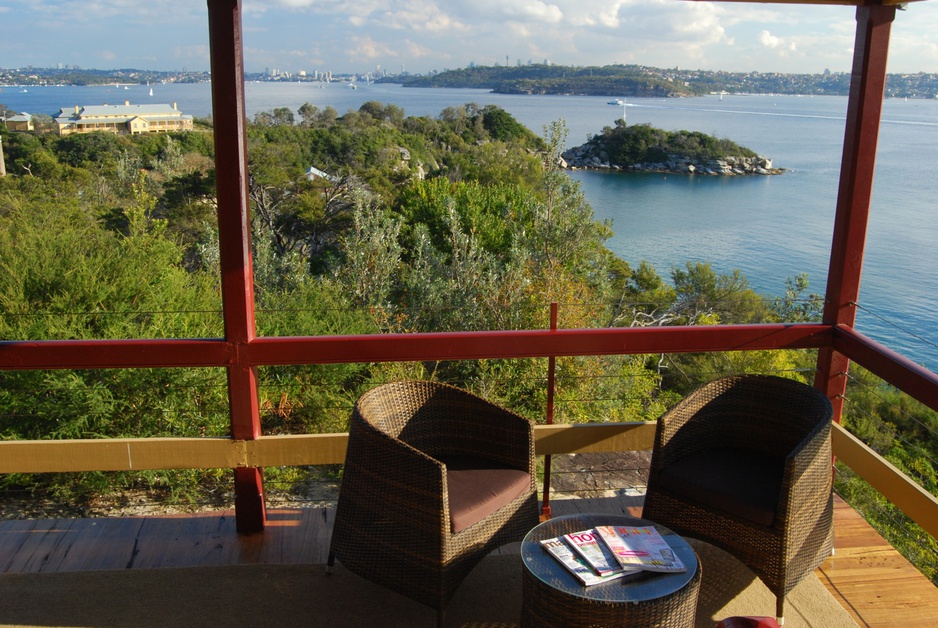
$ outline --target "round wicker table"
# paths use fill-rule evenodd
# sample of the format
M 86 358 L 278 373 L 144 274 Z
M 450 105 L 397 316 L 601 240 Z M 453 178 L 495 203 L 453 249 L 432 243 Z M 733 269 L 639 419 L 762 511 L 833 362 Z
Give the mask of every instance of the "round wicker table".
M 616 626 L 642 628 L 657 626 L 693 627 L 700 584 L 700 568 L 695 552 L 682 538 L 665 527 L 646 520 L 623 515 L 603 514 L 578 514 L 557 517 L 541 523 L 530 531 L 522 542 L 521 553 L 524 565 L 521 627 L 548 626 Z M 684 573 L 655 573 L 644 571 L 600 584 L 585 586 L 541 546 L 539 541 L 592 528 L 599 525 L 655 526 L 688 569 Z

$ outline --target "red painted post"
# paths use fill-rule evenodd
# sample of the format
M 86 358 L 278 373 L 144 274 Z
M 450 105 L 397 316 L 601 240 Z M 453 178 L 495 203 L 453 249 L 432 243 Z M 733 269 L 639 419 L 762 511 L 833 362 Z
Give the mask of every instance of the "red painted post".
M 841 169 L 823 322 L 833 325 L 854 326 L 871 198 L 879 128 L 885 87 L 887 58 L 890 33 L 896 10 L 896 6 L 867 5 L 856 8 L 857 27 Z M 826 348 L 819 351 L 815 386 L 826 393 L 834 405 L 834 418 L 840 422 L 849 358 L 833 349 Z
M 546 417 L 546 424 L 553 425 L 554 407 L 555 375 L 555 356 L 551 355 L 548 360 L 547 400 Z M 549 499 L 551 467 L 551 455 L 545 455 L 541 521 L 551 519 L 551 508 Z M 552 302 L 550 306 L 550 329 L 555 332 L 557 330 L 558 310 L 558 303 Z
M 260 426 L 256 366 L 246 361 L 247 351 L 240 350 L 254 339 L 256 332 L 254 312 L 253 273 L 251 258 L 243 52 L 240 0 L 208 0 L 216 174 L 225 338 L 232 347 L 232 362 L 227 366 L 232 438 L 251 441 L 260 435 Z M 242 533 L 262 531 L 266 518 L 262 477 L 259 469 L 235 469 L 236 514 L 237 530 Z

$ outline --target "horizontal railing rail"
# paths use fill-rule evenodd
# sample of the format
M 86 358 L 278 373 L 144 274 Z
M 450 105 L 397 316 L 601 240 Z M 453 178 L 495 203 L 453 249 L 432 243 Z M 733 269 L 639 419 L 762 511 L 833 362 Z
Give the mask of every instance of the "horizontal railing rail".
M 347 433 L 324 434 L 264 436 L 255 440 L 236 440 L 228 438 L 145 438 L 13 441 L 0 442 L 0 473 L 27 473 L 257 467 L 320 465 L 344 463 Z M 574 453 L 624 451 L 652 449 L 655 423 L 637 422 L 632 423 L 566 424 L 535 426 L 537 455 Z
M 173 438 L 23 441 L 0 442 L 0 473 L 22 473 L 108 471 L 295 466 L 340 464 L 344 462 L 347 433 L 266 436 L 250 441 L 221 438 Z M 833 454 L 931 535 L 938 539 L 938 500 L 910 478 L 839 425 L 835 425 L 832 436 Z M 544 455 L 651 450 L 653 446 L 655 423 L 650 422 L 539 425 L 535 427 L 536 455 Z
M 8 341 L 0 343 L 0 370 L 225 366 L 237 361 L 263 365 L 480 359 L 629 354 L 646 354 L 832 347 L 931 408 L 938 411 L 938 376 L 850 328 L 813 324 L 774 324 L 687 327 L 582 329 L 398 334 L 355 336 L 257 338 L 241 345 L 220 340 Z M 283 466 L 342 464 L 348 435 L 338 434 L 260 436 L 252 441 L 223 438 L 143 438 L 23 441 L 0 442 L 0 473 L 26 473 L 213 468 L 257 468 Z M 938 538 L 938 500 L 838 425 L 833 434 L 834 454 L 931 535 Z M 539 455 L 646 450 L 653 448 L 654 423 L 600 423 L 567 425 L 541 425 L 536 428 L 536 450 Z
M 620 328 L 383 334 L 352 336 L 286 337 L 259 337 L 241 344 L 218 339 L 171 339 L 18 341 L 0 341 L 0 370 L 186 367 L 223 367 L 238 363 L 259 366 L 301 364 L 519 358 L 627 354 L 683 353 L 792 348 L 817 348 L 831 346 L 832 327 L 821 324 L 798 323 L 710 326 L 686 326 L 643 328 Z
M 938 375 L 881 344 L 848 327 L 838 326 L 833 329 L 833 342 L 832 347 L 869 371 L 934 410 L 938 411 Z
M 832 433 L 832 445 L 834 454 L 838 461 L 844 464 L 934 538 L 938 538 L 938 498 L 930 494 L 912 479 L 870 448 L 839 424 L 835 424 Z

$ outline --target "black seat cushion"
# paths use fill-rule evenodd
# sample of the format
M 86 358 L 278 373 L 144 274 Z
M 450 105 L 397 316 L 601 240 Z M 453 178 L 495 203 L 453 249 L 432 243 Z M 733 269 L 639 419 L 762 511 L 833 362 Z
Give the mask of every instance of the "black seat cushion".
M 775 519 L 783 472 L 783 461 L 769 458 L 762 454 L 731 448 L 720 448 L 692 454 L 668 465 L 660 474 L 660 488 L 761 525 L 771 526 Z
M 473 525 L 524 494 L 531 488 L 531 475 L 525 471 L 514 469 L 487 459 L 469 456 L 451 456 L 438 459 L 447 467 L 447 487 L 449 502 L 451 530 L 455 534 Z

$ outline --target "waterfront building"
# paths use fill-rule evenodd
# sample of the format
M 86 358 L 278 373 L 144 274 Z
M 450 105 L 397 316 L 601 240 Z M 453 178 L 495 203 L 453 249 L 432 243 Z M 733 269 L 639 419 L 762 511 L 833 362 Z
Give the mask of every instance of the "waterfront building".
M 54 118 L 55 130 L 58 135 L 63 136 L 78 133 L 101 131 L 123 134 L 134 134 L 192 130 L 194 118 L 190 115 L 183 115 L 178 109 L 175 102 L 171 105 L 165 104 L 132 105 L 127 100 L 123 105 L 75 106 L 73 111 L 60 110 Z
M 11 131 L 30 131 L 34 130 L 34 121 L 32 115 L 24 112 L 6 119 L 5 122 L 6 128 Z

